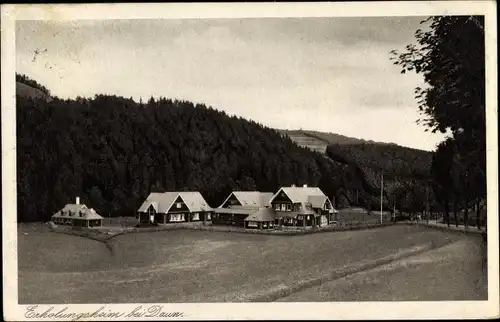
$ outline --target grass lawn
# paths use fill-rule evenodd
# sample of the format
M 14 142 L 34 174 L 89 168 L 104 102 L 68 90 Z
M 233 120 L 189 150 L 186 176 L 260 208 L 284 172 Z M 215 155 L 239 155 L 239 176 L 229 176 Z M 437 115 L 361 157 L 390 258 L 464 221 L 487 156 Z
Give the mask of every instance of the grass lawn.
M 279 299 L 278 302 L 339 301 L 414 301 L 423 300 L 430 301 L 487 300 L 487 269 L 482 265 L 481 256 L 481 240 L 475 236 L 469 236 L 457 242 L 430 251 L 405 258 L 371 269 L 300 291 Z
M 19 228 L 19 300 L 21 304 L 38 303 L 106 303 L 147 302 L 200 302 L 241 301 L 241 295 L 258 294 L 266 290 L 292 284 L 297 281 L 316 277 L 331 270 L 362 261 L 370 260 L 396 253 L 403 249 L 432 242 L 438 246 L 464 237 L 459 235 L 413 226 L 397 225 L 384 228 L 297 236 L 281 236 L 181 230 L 128 234 L 115 237 L 109 241 L 113 251 L 113 255 L 102 243 L 88 239 L 45 231 L 27 232 Z

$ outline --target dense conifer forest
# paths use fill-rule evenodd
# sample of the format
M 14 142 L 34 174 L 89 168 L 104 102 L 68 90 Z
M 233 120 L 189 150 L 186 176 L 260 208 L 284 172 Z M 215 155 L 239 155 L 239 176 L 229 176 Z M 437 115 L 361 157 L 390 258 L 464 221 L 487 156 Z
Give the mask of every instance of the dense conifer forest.
M 50 102 L 17 96 L 17 120 L 18 220 L 23 221 L 48 220 L 52 214 L 77 196 L 84 202 L 106 216 L 135 215 L 135 211 L 150 191 L 181 190 L 200 190 L 212 207 L 217 207 L 231 191 L 236 189 L 247 190 L 276 191 L 280 185 L 303 184 L 318 185 L 331 196 L 341 183 L 342 165 L 336 165 L 321 155 L 299 147 L 273 130 L 251 121 L 229 116 L 212 108 L 187 102 L 162 98 L 144 103 L 137 103 L 130 99 L 114 96 L 98 95 L 90 99 L 62 100 L 55 98 Z
M 77 98 L 73 100 L 62 100 L 55 97 L 49 100 L 17 95 L 17 144 L 18 220 L 23 221 L 46 221 L 55 212 L 78 196 L 87 204 L 105 216 L 134 216 L 136 210 L 151 191 L 196 190 L 203 194 L 211 206 L 217 207 L 232 190 L 256 190 L 274 192 L 281 186 L 290 184 L 318 186 L 333 199 L 337 207 L 356 205 L 379 210 L 379 184 L 370 173 L 374 169 L 387 169 L 392 181 L 406 182 L 397 200 L 391 197 L 398 191 L 388 189 L 384 201 L 384 208 L 392 208 L 395 201 L 398 207 L 410 211 L 418 211 L 423 200 L 405 200 L 429 173 L 428 153 L 410 149 L 376 144 L 329 146 L 326 156 L 298 146 L 285 136 L 258 123 L 233 116 L 201 104 L 162 98 L 137 103 L 131 99 L 107 95 L 97 95 L 93 98 Z M 18 75 L 17 80 L 49 91 L 43 86 L 23 75 Z M 400 161 L 393 156 L 403 156 Z M 407 160 L 414 160 L 414 164 L 409 164 Z M 411 177 L 418 181 L 407 181 Z

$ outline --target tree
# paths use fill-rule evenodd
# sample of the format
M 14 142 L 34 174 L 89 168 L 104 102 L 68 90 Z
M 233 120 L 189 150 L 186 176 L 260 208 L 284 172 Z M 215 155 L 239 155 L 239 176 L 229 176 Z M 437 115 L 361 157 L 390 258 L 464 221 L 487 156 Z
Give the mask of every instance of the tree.
M 436 196 L 444 209 L 444 218 L 448 226 L 450 225 L 449 216 L 449 210 L 450 202 L 453 186 L 451 171 L 453 160 L 453 142 L 451 139 L 447 139 L 439 144 L 437 149 L 433 156 L 431 171 L 434 185 L 433 186 Z
M 415 34 L 417 44 L 408 45 L 405 52 L 391 51 L 393 63 L 402 67 L 401 72 L 412 71 L 423 75 L 428 88 L 416 88 L 416 97 L 418 101 L 418 108 L 426 118 L 420 121 L 434 132 L 439 131 L 445 134 L 449 128 L 452 133 L 462 131 L 466 133 L 478 131 L 484 128 L 485 120 L 485 65 L 484 18 L 480 16 L 441 16 L 428 18 L 421 23 L 431 22 L 426 32 L 419 28 Z
M 435 189 L 438 193 L 445 209 L 445 216 L 448 216 L 448 202 L 453 189 L 453 205 L 455 218 L 458 206 L 463 204 L 466 217 L 469 201 L 475 200 L 477 204 L 486 197 L 485 171 L 486 167 L 485 83 L 485 51 L 484 16 L 440 16 L 427 18 L 421 23 L 426 25 L 425 30 L 419 29 L 415 32 L 416 44 L 409 44 L 404 52 L 391 51 L 391 60 L 401 68 L 401 74 L 412 71 L 422 75 L 426 84 L 425 88 L 416 87 L 415 93 L 419 110 L 423 118 L 416 121 L 432 132 L 451 132 L 451 137 L 437 149 L 433 163 L 433 175 L 436 182 Z M 449 173 L 448 169 L 452 169 L 453 173 Z M 451 185 L 452 180 L 456 183 Z
M 97 210 L 98 211 L 103 211 L 104 201 L 101 190 L 96 186 L 94 186 L 90 189 L 89 194 L 89 205 L 93 205 L 91 207 Z

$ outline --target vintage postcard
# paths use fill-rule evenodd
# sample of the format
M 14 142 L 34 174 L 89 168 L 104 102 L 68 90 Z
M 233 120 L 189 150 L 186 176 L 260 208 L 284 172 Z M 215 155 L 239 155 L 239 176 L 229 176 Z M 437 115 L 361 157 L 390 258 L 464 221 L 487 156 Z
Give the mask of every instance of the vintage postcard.
M 496 4 L 492 1 L 265 3 L 226 3 L 2 5 L 1 9 L 3 312 L 5 321 L 224 320 L 294 319 L 299 320 L 494 318 L 499 316 L 497 88 Z

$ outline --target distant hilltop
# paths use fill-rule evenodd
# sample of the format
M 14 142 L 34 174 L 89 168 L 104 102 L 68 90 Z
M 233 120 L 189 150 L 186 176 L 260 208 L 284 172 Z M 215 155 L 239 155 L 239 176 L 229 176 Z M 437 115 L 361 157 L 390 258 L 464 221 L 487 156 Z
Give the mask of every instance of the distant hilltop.
M 397 146 L 397 144 L 393 143 L 376 142 L 376 141 L 354 138 L 334 133 L 305 130 L 291 130 L 275 129 L 280 133 L 289 137 L 294 142 L 300 146 L 322 153 L 326 153 L 327 146 L 332 144 L 347 145 L 370 144 Z

